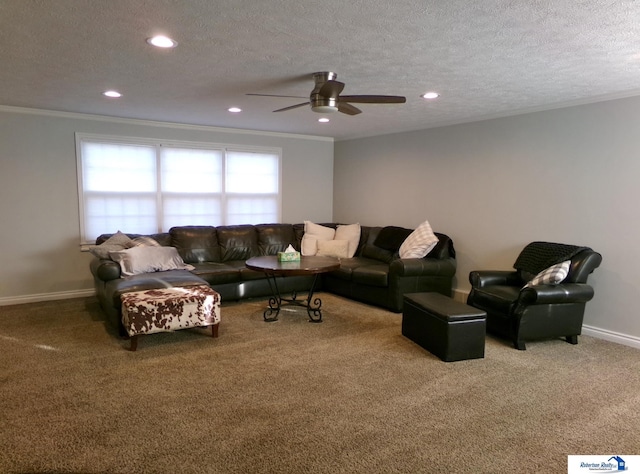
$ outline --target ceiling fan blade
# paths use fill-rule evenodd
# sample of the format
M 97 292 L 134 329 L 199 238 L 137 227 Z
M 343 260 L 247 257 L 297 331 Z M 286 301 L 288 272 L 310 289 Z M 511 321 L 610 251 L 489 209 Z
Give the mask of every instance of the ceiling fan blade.
M 305 106 L 309 105 L 309 102 L 305 102 L 303 103 L 302 103 L 275 110 L 272 112 L 279 112 L 286 111 Z
M 338 104 L 338 111 L 349 115 L 356 115 L 362 112 L 361 110 L 354 106 L 350 104 L 345 102 L 339 101 Z
M 297 98 L 304 99 L 308 97 L 301 96 L 281 95 L 266 94 L 252 93 L 248 93 L 244 95 L 252 96 L 271 97 L 290 98 Z
M 397 96 L 375 95 L 351 95 L 347 96 L 340 96 L 340 100 L 345 102 L 360 103 L 382 104 L 401 103 L 405 103 L 407 99 L 403 96 Z
M 327 80 L 321 87 L 318 92 L 321 97 L 330 98 L 337 98 L 344 88 L 345 84 L 341 82 L 334 80 Z

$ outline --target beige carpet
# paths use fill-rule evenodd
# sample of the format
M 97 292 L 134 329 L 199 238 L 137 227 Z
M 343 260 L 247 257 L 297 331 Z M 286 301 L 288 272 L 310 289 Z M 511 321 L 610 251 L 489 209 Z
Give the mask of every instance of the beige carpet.
M 566 473 L 567 454 L 640 455 L 640 350 L 583 336 L 576 347 L 561 340 L 530 343 L 526 352 L 516 351 L 508 343 L 488 337 L 484 359 L 445 363 L 400 335 L 401 316 L 323 293 L 324 323 L 311 325 L 299 309 L 282 313 L 278 322 L 265 324 L 262 319 L 263 300 L 223 306 L 219 339 L 200 329 L 142 337 L 135 353 L 106 326 L 94 298 L 0 307 L 0 472 L 5 473 L 479 473 L 517 472 Z

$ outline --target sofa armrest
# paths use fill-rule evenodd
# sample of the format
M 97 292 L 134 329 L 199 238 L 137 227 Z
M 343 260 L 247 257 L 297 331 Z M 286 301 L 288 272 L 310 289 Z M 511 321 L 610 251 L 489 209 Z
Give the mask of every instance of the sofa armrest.
M 440 276 L 454 276 L 456 271 L 456 261 L 452 258 L 443 259 L 425 258 L 411 258 L 407 259 L 396 259 L 391 261 L 389 265 L 389 272 L 390 276 L 396 276 L 405 277 L 431 275 Z
M 90 264 L 90 269 L 94 277 L 102 281 L 108 281 L 117 279 L 121 277 L 121 268 L 119 264 L 113 260 L 107 259 L 94 258 Z
M 578 283 L 567 283 L 555 285 L 539 285 L 523 288 L 520 293 L 519 299 L 519 303 L 527 305 L 540 304 L 584 303 L 590 301 L 594 295 L 594 290 L 590 285 Z
M 524 285 L 518 273 L 514 271 L 484 270 L 482 271 L 471 271 L 469 275 L 469 281 L 471 284 L 472 288 L 481 288 L 486 286 L 495 285 L 518 286 Z

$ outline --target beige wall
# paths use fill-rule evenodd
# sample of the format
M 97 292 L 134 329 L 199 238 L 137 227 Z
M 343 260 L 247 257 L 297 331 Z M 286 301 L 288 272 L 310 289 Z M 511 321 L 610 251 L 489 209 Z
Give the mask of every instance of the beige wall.
M 110 135 L 273 147 L 282 148 L 282 179 L 283 183 L 282 222 L 301 222 L 306 219 L 321 221 L 332 221 L 333 140 L 291 135 L 190 127 L 178 125 L 172 126 L 69 114 L 59 114 L 0 107 L 0 305 L 91 293 L 93 286 L 89 269 L 90 253 L 80 251 L 77 177 L 74 133 L 79 132 Z M 307 181 L 306 176 L 314 176 L 312 185 Z
M 640 319 L 635 310 L 640 258 L 635 245 L 640 238 L 636 207 L 640 194 L 637 182 L 640 175 L 640 97 L 447 127 L 336 143 L 319 138 L 164 125 L 67 114 L 55 114 L 0 107 L 0 305 L 88 294 L 92 291 L 88 254 L 79 251 L 79 223 L 74 133 L 78 132 L 275 147 L 283 148 L 283 222 L 318 221 L 359 222 L 366 225 L 398 225 L 413 227 L 428 218 L 435 229 L 453 237 L 458 254 L 457 290 L 468 291 L 467 272 L 479 268 L 510 268 L 520 249 L 531 240 L 549 240 L 590 246 L 604 255 L 603 264 L 590 278 L 597 295 L 587 306 L 584 332 L 640 347 Z
M 632 98 L 453 126 L 335 143 L 334 220 L 374 225 L 395 225 L 414 227 L 427 218 L 435 230 L 451 235 L 458 253 L 457 290 L 468 293 L 468 272 L 474 269 L 511 269 L 519 250 L 531 240 L 544 240 L 589 246 L 603 254 L 603 265 L 589 278 L 595 289 L 595 298 L 588 304 L 585 319 L 585 332 L 640 347 L 640 318 L 635 300 L 640 292 L 638 243 L 640 239 L 640 225 L 637 208 L 640 198 L 640 98 Z

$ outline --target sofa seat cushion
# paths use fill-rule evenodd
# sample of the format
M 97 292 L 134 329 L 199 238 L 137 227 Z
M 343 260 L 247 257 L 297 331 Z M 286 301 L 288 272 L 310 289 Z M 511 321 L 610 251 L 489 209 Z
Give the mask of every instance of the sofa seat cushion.
M 483 288 L 475 288 L 473 291 L 473 306 L 482 309 L 486 310 L 491 307 L 492 312 L 497 311 L 506 314 L 510 313 L 518 300 L 520 289 L 519 287 L 504 285 L 494 285 Z
M 340 259 L 340 268 L 336 270 L 329 273 L 330 276 L 339 279 L 346 281 L 351 281 L 353 277 L 353 273 L 355 269 L 366 266 L 380 264 L 379 261 L 361 257 L 356 257 L 352 258 Z
M 229 265 L 221 263 L 209 262 L 205 262 L 203 263 L 196 263 L 192 265 L 196 268 L 191 272 L 206 281 L 209 285 L 216 285 L 239 282 L 241 279 L 240 271 L 239 269 Z
M 262 272 L 252 270 L 246 267 L 244 260 L 231 260 L 224 263 L 228 266 L 234 268 L 239 272 L 239 277 L 240 281 L 249 281 L 254 280 L 265 279 L 266 275 Z
M 382 287 L 388 287 L 388 278 L 389 266 L 386 264 L 377 264 L 375 265 L 369 265 L 356 268 L 353 271 L 352 281 L 355 283 L 371 286 Z

